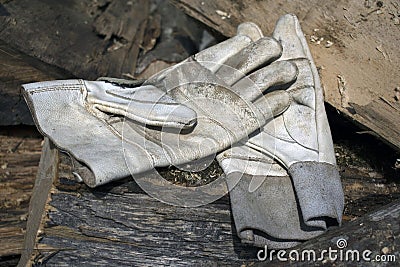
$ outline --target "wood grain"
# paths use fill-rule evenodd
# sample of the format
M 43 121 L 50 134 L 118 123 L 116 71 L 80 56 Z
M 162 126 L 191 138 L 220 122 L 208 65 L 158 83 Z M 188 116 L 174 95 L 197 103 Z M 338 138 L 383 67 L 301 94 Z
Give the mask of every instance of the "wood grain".
M 289 250 L 284 257 L 289 261 L 280 261 L 276 258 L 272 261 L 267 262 L 274 266 L 311 266 L 336 266 L 340 267 L 355 266 L 376 266 L 380 264 L 383 266 L 396 266 L 400 256 L 399 250 L 400 242 L 400 229 L 399 225 L 400 209 L 400 201 L 398 200 L 347 224 L 343 227 L 331 231 L 315 239 L 310 240 L 294 248 L 300 255 L 299 260 L 290 261 L 288 256 Z M 301 253 L 305 251 L 315 252 L 316 258 L 320 258 L 323 250 L 329 251 L 329 249 L 337 251 L 332 253 L 330 259 L 326 251 L 321 260 L 308 260 L 308 254 L 304 254 L 306 260 L 301 260 Z M 342 247 L 337 245 L 338 240 L 345 240 L 345 245 Z M 371 251 L 364 260 L 362 253 L 367 250 Z M 265 266 L 266 262 L 261 262 L 253 266 Z M 384 259 L 385 256 L 387 262 L 379 262 L 379 259 Z M 333 260 L 335 256 L 337 260 Z
M 122 77 L 125 72 L 133 75 L 139 50 L 143 37 L 149 10 L 149 2 L 144 0 L 122 1 L 93 1 L 87 0 L 81 1 L 71 0 L 67 3 L 55 1 L 20 0 L 22 1 L 8 1 L 2 5 L 9 15 L 0 16 L 0 39 L 4 42 L 13 46 L 23 52 L 54 66 L 59 67 L 78 77 L 92 80 L 102 76 Z
M 84 185 L 77 184 L 71 179 L 70 166 L 66 164 L 61 164 L 60 176 L 51 190 L 51 194 L 42 223 L 44 227 L 36 244 L 38 254 L 34 257 L 33 263 L 44 263 L 48 266 L 71 265 L 98 266 L 123 265 L 148 266 L 163 265 L 188 266 L 200 263 L 205 264 L 219 263 L 229 265 L 233 264 L 238 265 L 244 262 L 252 262 L 254 257 L 255 249 L 242 244 L 235 234 L 230 211 L 229 201 L 227 197 L 208 205 L 196 208 L 183 208 L 165 204 L 145 194 L 131 178 L 94 189 L 90 189 Z
M 0 241 L 0 257 L 20 255 L 25 231 L 29 202 L 38 167 L 41 151 L 41 143 L 43 139 L 34 135 L 29 131 L 24 132 L 20 131 L 17 133 L 0 133 Z
M 35 58 L 28 56 L 20 51 L 0 40 L 0 125 L 13 125 L 24 124 L 33 125 L 33 121 L 27 106 L 21 93 L 21 85 L 27 83 L 39 81 L 59 79 L 64 79 L 73 77 L 72 75 L 58 68 L 49 65 Z
M 31 263 L 49 266 L 71 265 L 98 266 L 122 265 L 145 266 L 171 265 L 178 266 L 218 265 L 227 266 L 251 265 L 258 262 L 257 253 L 259 249 L 241 244 L 237 236 L 230 209 L 228 195 L 211 204 L 195 208 L 185 208 L 167 205 L 147 195 L 130 177 L 98 188 L 91 189 L 74 181 L 70 159 L 61 153 L 59 174 L 53 185 L 49 190 L 51 194 L 42 217 L 41 231 L 35 245 L 35 252 Z M 380 220 L 371 221 L 369 214 L 354 221 L 349 221 L 370 211 L 371 206 L 378 207 L 400 197 L 399 190 L 394 184 L 389 183 L 382 178 L 376 179 L 360 172 L 356 173 L 350 170 L 342 170 L 346 197 L 346 209 L 352 211 L 346 215 L 343 227 L 325 234 L 301 245 L 297 249 L 305 249 L 310 247 L 323 248 L 332 244 L 338 237 L 343 236 L 357 248 L 373 248 L 377 253 L 381 249 L 380 244 L 396 246 L 399 235 L 396 213 L 391 217 L 393 206 L 380 208 L 384 215 Z M 365 224 L 357 233 L 357 223 Z M 379 195 L 382 198 L 379 203 L 374 203 Z M 365 233 L 375 233 L 373 238 Z M 388 234 L 391 239 L 385 244 Z M 361 205 L 364 199 L 370 199 Z M 41 191 L 45 196 L 47 191 Z M 399 206 L 399 201 L 393 204 Z
M 58 151 L 50 141 L 48 138 L 45 138 L 40 161 L 34 187 L 30 201 L 28 212 L 28 217 L 27 228 L 22 249 L 21 258 L 18 266 L 26 266 L 30 259 L 36 242 L 38 230 L 39 230 L 42 221 L 42 217 L 44 214 L 45 206 L 48 200 L 49 191 L 57 175 L 59 158 L 58 160 Z

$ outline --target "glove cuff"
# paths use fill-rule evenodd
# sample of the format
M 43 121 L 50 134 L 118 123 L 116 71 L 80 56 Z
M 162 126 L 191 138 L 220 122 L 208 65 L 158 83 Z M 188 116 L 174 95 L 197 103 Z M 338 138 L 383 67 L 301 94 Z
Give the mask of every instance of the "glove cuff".
M 291 165 L 288 171 L 291 177 L 295 191 L 304 221 L 309 226 L 313 226 L 313 222 L 316 217 L 332 218 L 328 221 L 333 225 L 341 225 L 342 214 L 344 206 L 344 195 L 338 170 L 336 166 L 328 163 L 311 161 L 309 162 L 298 162 Z
M 231 207 L 237 233 L 241 240 L 241 242 L 261 247 L 266 245 L 270 248 L 275 249 L 284 249 L 292 247 L 321 234 L 325 232 L 327 224 L 325 218 L 321 217 L 315 218 L 315 223 L 319 225 L 312 227 L 308 227 L 302 217 L 290 177 L 286 176 L 275 177 L 273 176 L 255 176 L 247 174 L 237 173 L 232 173 L 227 176 L 227 180 L 235 181 L 237 183 L 230 191 L 230 195 Z M 253 179 L 264 179 L 264 181 L 253 193 L 248 190 Z

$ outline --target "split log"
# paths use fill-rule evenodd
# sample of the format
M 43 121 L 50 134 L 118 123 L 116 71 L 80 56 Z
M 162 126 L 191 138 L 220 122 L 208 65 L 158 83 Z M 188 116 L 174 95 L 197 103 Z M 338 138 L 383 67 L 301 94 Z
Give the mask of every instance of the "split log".
M 172 2 L 182 9 L 189 15 L 200 21 L 225 36 L 231 36 L 235 34 L 236 28 L 241 22 L 252 21 L 259 25 L 265 34 L 270 35 L 277 20 L 280 16 L 289 13 L 295 13 L 299 18 L 315 61 L 320 73 L 325 91 L 325 100 L 339 111 L 368 130 L 372 131 L 384 141 L 396 149 L 400 151 L 400 103 L 395 100 L 395 88 L 400 87 L 400 56 L 398 47 L 400 32 L 398 25 L 399 3 L 394 1 L 359 1 L 355 0 L 323 1 L 314 0 L 310 1 L 293 0 L 289 1 L 259 1 L 255 0 L 233 1 L 229 0 L 215 1 L 205 1 L 173 0 Z M 380 118 L 391 122 L 391 127 L 384 126 Z M 385 103 L 378 99 L 384 99 Z

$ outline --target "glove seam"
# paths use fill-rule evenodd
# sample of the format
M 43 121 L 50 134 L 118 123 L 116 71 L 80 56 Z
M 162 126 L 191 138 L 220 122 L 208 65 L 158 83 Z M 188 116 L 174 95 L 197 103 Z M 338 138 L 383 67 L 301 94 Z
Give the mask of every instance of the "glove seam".
M 274 161 L 270 161 L 257 157 L 253 157 L 249 156 L 249 157 L 240 156 L 232 154 L 225 155 L 227 154 L 223 153 L 221 160 L 228 159 L 234 159 L 245 160 L 257 162 L 260 162 L 274 164 L 276 163 Z

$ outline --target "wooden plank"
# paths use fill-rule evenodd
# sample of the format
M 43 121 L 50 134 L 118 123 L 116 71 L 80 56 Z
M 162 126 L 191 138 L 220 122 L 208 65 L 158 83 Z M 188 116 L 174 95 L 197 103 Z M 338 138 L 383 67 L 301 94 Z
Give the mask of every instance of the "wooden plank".
M 249 20 L 258 24 L 266 35 L 271 34 L 276 21 L 280 16 L 290 12 L 296 14 L 299 18 L 321 77 L 325 92 L 325 101 L 356 122 L 373 131 L 381 138 L 400 151 L 400 135 L 394 133 L 400 132 L 400 111 L 392 110 L 393 116 L 385 117 L 385 121 L 392 121 L 393 130 L 381 126 L 381 122 L 375 119 L 371 120 L 365 117 L 371 117 L 371 109 L 359 109 L 356 116 L 350 103 L 360 106 L 366 106 L 383 98 L 391 104 L 396 104 L 395 95 L 395 88 L 400 86 L 400 56 L 398 48 L 400 41 L 400 29 L 397 16 L 400 12 L 400 4 L 395 1 L 360 1 L 356 0 L 322 1 L 315 0 L 307 1 L 296 0 L 278 1 L 259 1 L 255 0 L 233 1 L 228 0 L 216 1 L 205 1 L 173 0 L 172 2 L 182 9 L 188 14 L 225 36 L 233 36 L 238 24 Z M 379 113 L 381 117 L 386 115 Z
M 286 255 L 281 255 L 282 259 L 287 257 L 288 261 L 280 261 L 275 257 L 273 261 L 269 261 L 269 254 L 266 261 L 274 266 L 311 266 L 328 266 L 336 266 L 340 267 L 355 266 L 398 266 L 398 262 L 400 258 L 399 248 L 400 246 L 400 229 L 399 225 L 400 211 L 400 200 L 397 200 L 348 224 L 342 227 L 329 232 L 315 239 L 310 240 L 294 248 L 300 255 L 298 259 L 293 261 L 289 260 L 290 249 L 286 251 Z M 308 260 L 308 254 L 304 254 L 306 260 L 302 260 L 301 256 L 304 251 L 310 251 L 315 253 L 317 259 L 323 255 L 322 259 L 314 260 L 312 253 L 311 260 Z M 337 251 L 331 253 L 331 259 L 328 253 L 329 249 Z M 256 266 L 265 266 L 266 262 L 253 265 Z M 363 252 L 367 250 L 371 253 L 367 252 L 363 259 Z M 321 254 L 323 250 L 326 250 L 325 254 Z M 296 257 L 296 254 L 290 254 Z
M 212 204 L 196 208 L 185 208 L 168 205 L 150 197 L 140 189 L 134 181 L 130 178 L 94 189 L 90 189 L 83 185 L 74 182 L 70 172 L 71 166 L 63 164 L 64 168 L 60 173 L 60 177 L 52 189 L 51 199 L 48 204 L 43 222 L 45 226 L 36 245 L 40 254 L 34 259 L 34 263 L 44 263 L 48 266 L 72 265 L 89 266 L 131 265 L 150 266 L 160 265 L 191 266 L 199 263 L 208 264 L 214 263 L 239 265 L 246 261 L 254 255 L 255 249 L 242 244 L 234 234 L 228 198 L 226 197 Z
M 71 265 L 106 265 L 111 264 L 152 266 L 173 264 L 178 265 L 219 263 L 228 265 L 251 264 L 258 261 L 256 257 L 258 249 L 242 245 L 236 236 L 231 216 L 228 197 L 206 206 L 193 209 L 187 209 L 166 205 L 146 195 L 130 178 L 95 189 L 91 189 L 74 181 L 71 164 L 62 153 L 58 179 L 56 180 L 43 217 L 41 234 L 35 245 L 38 253 L 33 260 L 34 264 L 44 263 L 50 266 Z M 335 137 L 335 148 L 345 193 L 344 230 L 347 234 L 347 226 L 351 221 L 400 197 L 400 188 L 389 173 L 384 172 L 381 164 L 386 164 L 394 159 L 391 150 L 377 150 L 374 142 L 368 142 L 368 136 L 362 138 L 356 134 L 357 129 L 347 128 L 347 131 L 334 130 L 334 137 L 340 133 L 340 137 Z M 357 239 L 350 231 L 347 235 L 353 240 Z M 329 114 L 339 117 L 335 111 Z M 340 118 L 334 118 L 340 125 Z M 382 155 L 373 155 L 373 153 L 382 153 Z M 317 238 L 311 242 L 319 242 Z M 373 163 L 369 162 L 373 156 Z
M 42 138 L 39 133 L 34 131 L 31 126 L 27 129 L 5 129 L 1 128 L 0 133 L 0 241 L 0 259 L 6 257 L 12 257 L 20 255 L 25 231 L 28 206 L 40 159 Z
M 58 68 L 49 65 L 25 54 L 11 47 L 11 46 L 0 40 L 0 125 L 33 124 L 33 121 L 27 106 L 21 94 L 21 85 L 25 83 L 47 80 L 71 78 L 73 76 Z
M 124 1 L 96 1 L 86 0 L 82 1 L 72 0 L 66 2 L 30 0 L 22 0 L 20 1 L 7 1 L 1 5 L 8 15 L 0 16 L 0 39 L 6 43 L 11 44 L 16 48 L 49 64 L 66 70 L 77 77 L 93 80 L 101 76 L 123 77 L 123 74 L 134 74 L 136 62 L 143 36 L 149 11 L 149 1 L 142 0 Z
M 41 158 L 39 164 L 39 168 L 30 202 L 28 216 L 27 228 L 20 260 L 18 266 L 26 266 L 30 260 L 34 249 L 38 232 L 44 211 L 46 202 L 47 202 L 51 186 L 57 174 L 58 166 L 58 151 L 50 141 L 45 137 Z
M 228 196 L 208 205 L 196 208 L 184 208 L 172 206 L 162 203 L 143 192 L 133 180 L 129 178 L 97 188 L 91 189 L 74 181 L 71 164 L 63 154 L 61 158 L 59 175 L 54 184 L 42 220 L 43 227 L 35 246 L 38 250 L 32 263 L 50 266 L 76 265 L 85 266 L 136 265 L 145 266 L 166 265 L 183 266 L 204 264 L 225 265 L 250 265 L 258 262 L 256 255 L 259 249 L 243 245 L 237 237 L 231 215 Z M 378 170 L 370 168 L 367 164 L 362 164 L 359 171 L 350 163 L 340 161 L 340 165 L 346 197 L 345 224 L 343 231 L 347 233 L 350 221 L 381 205 L 386 204 L 400 196 L 400 188 L 394 183 L 387 181 L 381 173 L 370 174 Z M 347 158 L 350 151 L 342 146 L 337 151 Z M 319 242 L 317 237 L 313 242 Z
M 0 227 L 0 238 L 2 241 L 0 258 L 15 256 L 19 255 L 22 247 L 22 243 L 24 236 L 24 232 L 22 228 L 21 227 L 17 227 L 13 226 L 15 227 Z
M 399 144 L 400 129 L 399 125 L 400 125 L 399 117 L 400 113 L 400 103 L 392 103 L 388 101 L 383 98 L 381 98 L 371 102 L 364 106 L 353 104 L 352 105 L 356 113 L 354 115 L 361 124 L 367 128 L 378 134 L 381 139 L 385 141 L 390 145 Z

